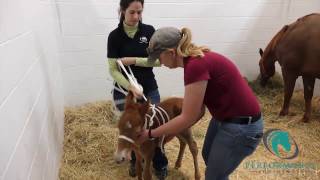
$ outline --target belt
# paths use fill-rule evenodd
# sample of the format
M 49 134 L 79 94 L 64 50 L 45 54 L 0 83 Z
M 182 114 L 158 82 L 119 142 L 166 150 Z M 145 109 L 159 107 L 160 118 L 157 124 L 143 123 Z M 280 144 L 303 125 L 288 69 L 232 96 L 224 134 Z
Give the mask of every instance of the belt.
M 257 121 L 261 118 L 261 113 L 257 114 L 259 115 L 253 116 L 244 116 L 231 118 L 227 118 L 222 121 L 224 123 L 228 123 L 243 124 L 251 124 Z

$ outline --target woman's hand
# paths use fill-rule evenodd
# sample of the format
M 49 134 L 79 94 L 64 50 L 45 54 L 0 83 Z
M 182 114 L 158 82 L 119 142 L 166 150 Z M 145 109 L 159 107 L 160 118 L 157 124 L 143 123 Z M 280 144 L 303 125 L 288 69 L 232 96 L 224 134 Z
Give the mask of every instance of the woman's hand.
M 129 91 L 131 91 L 133 93 L 134 97 L 138 99 L 143 97 L 143 91 L 140 91 L 142 90 L 137 88 L 131 84 L 129 87 Z
M 122 64 L 126 66 L 133 65 L 136 63 L 136 58 L 134 57 L 125 57 L 121 58 L 121 60 Z
M 143 129 L 138 136 L 138 138 L 136 142 L 139 144 L 141 144 L 148 140 L 149 139 L 148 134 L 148 130 L 147 129 Z

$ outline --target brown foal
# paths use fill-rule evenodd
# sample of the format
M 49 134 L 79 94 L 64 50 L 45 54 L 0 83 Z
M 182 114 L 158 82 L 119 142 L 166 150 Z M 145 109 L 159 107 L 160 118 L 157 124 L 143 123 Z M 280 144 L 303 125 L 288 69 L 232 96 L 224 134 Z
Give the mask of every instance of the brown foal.
M 196 180 L 200 180 L 200 175 L 197 158 L 198 150 L 197 145 L 192 135 L 191 128 L 188 128 L 177 134 L 171 136 L 167 136 L 146 141 L 140 145 L 136 144 L 137 136 L 143 128 L 149 129 L 149 128 L 153 129 L 167 122 L 180 114 L 181 115 L 183 99 L 181 98 L 170 98 L 163 101 L 154 108 L 151 107 L 149 102 L 135 103 L 133 95 L 130 91 L 126 98 L 125 109 L 121 116 L 118 124 L 119 132 L 118 146 L 114 156 L 116 162 L 119 163 L 124 162 L 132 150 L 136 153 L 136 165 L 135 163 L 138 179 L 142 180 L 142 171 L 143 173 L 143 180 L 152 180 L 151 169 L 151 162 L 153 158 L 156 146 L 160 146 L 163 150 L 165 143 L 171 140 L 174 136 L 178 138 L 180 145 L 179 153 L 175 164 L 175 168 L 181 167 L 181 163 L 186 145 L 188 145 L 194 160 L 195 178 Z M 144 159 L 144 168 L 142 169 L 142 159 Z M 204 115 L 204 109 L 203 111 L 200 118 Z

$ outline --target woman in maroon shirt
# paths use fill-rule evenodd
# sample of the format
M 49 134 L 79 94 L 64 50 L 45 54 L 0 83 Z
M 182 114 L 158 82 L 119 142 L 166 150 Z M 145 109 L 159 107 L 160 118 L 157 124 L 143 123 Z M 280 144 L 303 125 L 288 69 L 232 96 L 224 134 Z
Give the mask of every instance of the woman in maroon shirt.
M 157 137 L 164 135 L 173 135 L 194 124 L 199 120 L 201 110 L 204 105 L 208 108 L 212 116 L 205 138 L 202 153 L 206 166 L 206 170 L 205 175 L 207 180 L 223 180 L 228 179 L 229 175 L 234 171 L 244 158 L 253 153 L 260 141 L 263 133 L 263 121 L 258 102 L 252 91 L 242 77 L 238 69 L 229 59 L 202 46 L 197 46 L 191 42 L 191 33 L 189 29 L 185 28 L 181 30 L 171 27 L 166 27 L 157 30 L 153 35 L 149 43 L 148 52 L 150 60 L 160 59 L 161 64 L 165 65 L 171 69 L 179 67 L 184 68 L 184 73 L 185 93 L 182 113 L 178 116 L 167 123 L 155 129 L 149 131 L 145 130 L 140 134 L 139 140 L 140 144 L 150 138 Z

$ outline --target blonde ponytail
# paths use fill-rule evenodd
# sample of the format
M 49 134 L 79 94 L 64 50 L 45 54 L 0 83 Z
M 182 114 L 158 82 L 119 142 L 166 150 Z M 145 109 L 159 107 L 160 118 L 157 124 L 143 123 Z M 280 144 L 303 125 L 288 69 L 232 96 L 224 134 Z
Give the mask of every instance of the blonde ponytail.
M 192 35 L 190 29 L 186 28 L 182 28 L 181 33 L 182 33 L 182 37 L 178 45 L 177 50 L 178 55 L 183 56 L 181 57 L 186 57 L 190 56 L 195 57 L 202 57 L 204 56 L 204 52 L 207 52 L 211 50 L 208 47 L 204 46 L 197 46 L 191 42 L 192 38 Z

